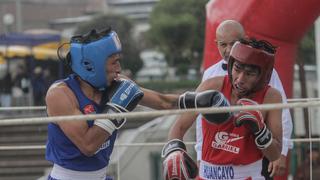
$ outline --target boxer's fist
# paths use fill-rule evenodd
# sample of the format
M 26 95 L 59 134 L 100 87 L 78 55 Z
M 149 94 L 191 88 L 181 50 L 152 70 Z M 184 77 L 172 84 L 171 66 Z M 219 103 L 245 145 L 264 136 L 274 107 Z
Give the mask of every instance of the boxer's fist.
M 186 152 L 186 147 L 184 143 L 180 140 L 178 139 L 174 139 L 170 141 L 164 146 L 164 147 L 162 151 L 162 158 L 164 158 L 163 163 L 163 177 L 167 180 L 185 180 L 192 179 L 196 177 L 198 173 L 198 168 L 196 164 Z
M 214 90 L 206 90 L 208 91 L 198 92 L 200 93 L 194 92 L 187 92 L 183 94 L 179 97 L 179 108 L 181 109 L 194 108 L 215 107 L 225 107 L 230 106 L 229 102 L 225 97 L 223 94 L 218 91 Z M 231 116 L 232 118 L 233 113 L 229 112 L 225 113 L 211 113 L 203 114 L 206 120 L 207 120 L 212 123 L 219 124 L 225 122 L 230 119 Z
M 107 113 L 119 113 L 132 111 L 137 105 L 143 96 L 144 95 L 141 89 L 133 82 L 129 80 L 121 79 L 123 80 L 116 81 L 110 88 L 109 94 L 110 96 L 110 100 L 106 105 L 104 112 Z M 114 130 L 121 128 L 124 124 L 125 124 L 126 120 L 125 118 L 116 118 L 114 119 L 97 119 L 94 124 L 102 128 L 108 132 L 110 134 L 112 134 Z
M 272 142 L 272 135 L 271 131 L 267 128 L 264 122 L 264 119 L 260 111 L 256 110 L 251 110 L 249 111 L 241 111 L 237 114 L 235 116 L 235 126 L 239 127 L 240 126 L 244 125 L 249 128 L 252 133 L 254 134 L 255 138 L 255 142 L 258 148 L 260 149 L 264 149 L 268 147 Z M 257 103 L 256 102 L 249 99 L 244 98 L 237 101 L 237 104 L 242 105 L 257 105 Z

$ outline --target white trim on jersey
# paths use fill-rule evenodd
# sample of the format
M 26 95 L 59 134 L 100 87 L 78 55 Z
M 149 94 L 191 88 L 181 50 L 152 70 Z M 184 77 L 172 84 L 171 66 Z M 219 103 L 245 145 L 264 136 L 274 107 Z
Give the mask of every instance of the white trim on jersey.
M 200 162 L 199 173 L 199 177 L 203 179 L 210 180 L 214 180 L 218 179 L 225 180 L 242 180 L 252 178 L 250 179 L 259 180 L 264 180 L 265 178 L 261 175 L 262 165 L 262 160 L 259 160 L 255 162 L 245 165 L 224 165 L 212 164 L 201 160 Z
M 57 179 L 70 179 L 85 180 L 89 180 L 87 179 L 94 180 L 104 180 L 106 179 L 106 175 L 107 167 L 94 171 L 76 171 L 68 169 L 65 168 L 56 164 L 54 164 L 52 170 L 50 174 L 51 177 Z
M 284 109 L 282 113 L 282 125 L 283 133 L 282 150 L 281 154 L 286 156 L 288 152 L 288 149 L 291 149 L 293 146 L 293 142 L 289 139 L 291 139 L 292 130 L 293 128 L 291 115 L 289 109 Z M 222 69 L 222 64 L 227 62 L 223 59 L 211 66 L 206 70 L 205 71 L 202 78 L 202 82 L 210 78 L 218 76 L 225 76 L 227 73 L 227 71 Z M 197 160 L 201 160 L 203 136 L 202 135 L 202 131 L 201 116 L 200 114 L 197 118 L 196 123 L 196 142 L 195 149 L 197 153 Z M 287 104 L 287 99 L 280 79 L 275 69 L 273 69 L 272 75 L 269 84 L 271 86 L 278 90 L 281 93 L 283 102 Z

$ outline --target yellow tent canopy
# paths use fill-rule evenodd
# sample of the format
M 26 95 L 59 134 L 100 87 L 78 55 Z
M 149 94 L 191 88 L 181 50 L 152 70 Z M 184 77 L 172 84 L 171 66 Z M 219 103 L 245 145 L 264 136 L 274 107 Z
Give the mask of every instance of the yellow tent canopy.
M 56 60 L 58 59 L 57 50 L 61 43 L 63 43 L 63 38 L 56 32 L 49 32 L 45 31 L 45 32 L 37 30 L 38 31 L 34 31 L 27 33 L 20 33 L 0 34 L 0 52 L 4 59 L 9 58 L 24 58 L 29 56 L 33 56 L 37 60 L 44 60 L 51 59 Z M 65 49 L 69 47 L 64 47 L 63 50 L 65 53 Z
M 29 56 L 33 56 L 36 60 L 47 60 L 49 59 L 54 60 L 58 60 L 57 50 L 60 44 L 58 43 L 46 43 L 48 44 L 43 44 L 38 46 L 30 47 L 19 45 L 4 46 L 0 46 L 0 52 L 2 59 L 5 58 L 24 58 Z M 60 53 L 64 53 L 68 47 L 66 45 Z M 0 59 L 0 64 L 1 62 L 1 57 Z

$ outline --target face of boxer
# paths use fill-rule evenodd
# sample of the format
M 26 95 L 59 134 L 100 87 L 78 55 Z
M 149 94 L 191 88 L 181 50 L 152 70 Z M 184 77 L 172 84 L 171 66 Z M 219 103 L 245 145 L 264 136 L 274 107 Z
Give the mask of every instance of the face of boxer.
M 252 65 L 243 64 L 237 61 L 235 61 L 232 68 L 232 73 L 233 81 L 232 83 L 235 94 L 240 98 L 245 96 L 254 88 L 257 83 L 258 79 L 259 81 L 260 72 L 259 67 Z
M 109 86 L 113 80 L 117 79 L 119 74 L 120 74 L 121 70 L 120 59 L 121 61 L 122 55 L 119 53 L 118 53 L 109 57 L 109 58 L 106 64 L 106 76 L 108 83 Z

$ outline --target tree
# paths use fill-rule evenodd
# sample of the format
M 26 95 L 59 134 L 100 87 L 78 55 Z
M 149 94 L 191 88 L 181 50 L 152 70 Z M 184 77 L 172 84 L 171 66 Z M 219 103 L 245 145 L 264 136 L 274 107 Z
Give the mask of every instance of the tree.
M 310 64 L 314 65 L 316 64 L 315 49 L 315 36 L 314 27 L 312 27 L 305 35 L 301 41 L 298 48 L 298 56 L 296 60 L 296 63 L 299 67 L 299 78 L 301 90 L 301 97 L 303 98 L 307 98 L 308 96 L 307 91 L 305 70 L 304 67 L 306 64 Z M 303 108 L 304 123 L 306 135 L 308 135 L 311 127 L 309 127 L 309 115 L 308 110 L 307 108 Z
M 117 15 L 113 15 L 109 14 L 107 15 L 100 15 L 96 17 L 90 21 L 79 25 L 76 31 L 76 34 L 83 34 L 88 32 L 92 29 L 100 30 L 105 28 L 112 27 L 112 29 L 116 31 L 122 44 L 123 54 L 123 59 L 121 63 L 123 69 L 130 69 L 134 76 L 142 67 L 143 63 L 139 56 L 140 52 L 136 45 L 137 43 L 133 40 L 131 31 L 132 27 L 132 22 L 123 16 Z
M 302 40 L 299 45 L 298 52 L 298 58 L 305 62 L 303 63 L 306 64 L 316 64 L 315 49 L 315 37 L 314 26 L 312 26 L 310 30 L 307 32 Z
M 176 66 L 178 69 L 178 73 L 185 74 L 188 68 L 192 67 L 199 68 L 201 63 L 204 44 L 205 16 L 205 6 L 208 0 L 183 0 L 185 1 L 177 0 L 161 0 L 155 7 L 150 18 L 150 23 L 151 27 L 148 33 L 148 40 L 152 43 L 165 54 L 170 66 Z M 185 65 L 189 66 L 187 69 Z

